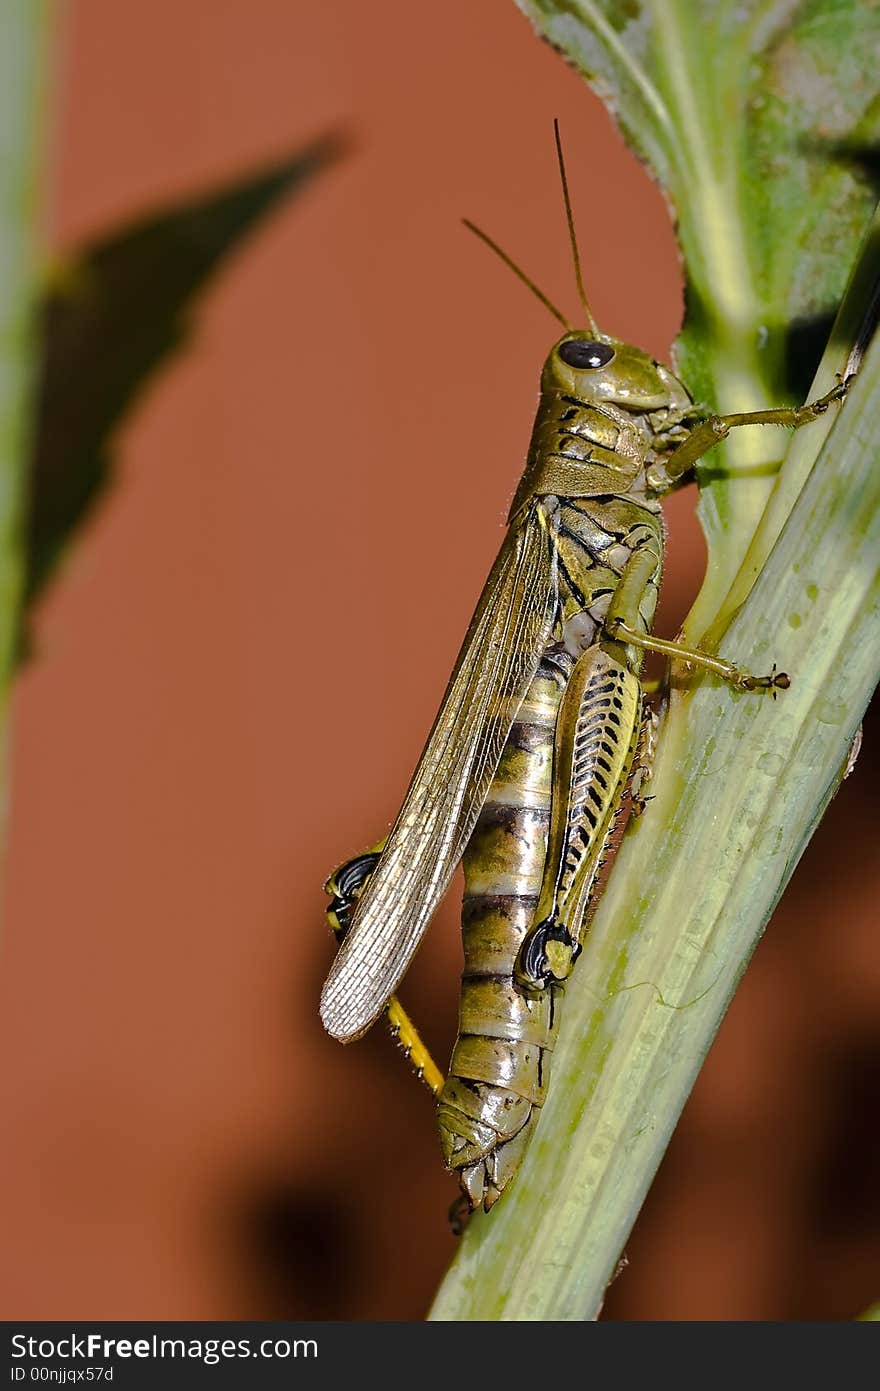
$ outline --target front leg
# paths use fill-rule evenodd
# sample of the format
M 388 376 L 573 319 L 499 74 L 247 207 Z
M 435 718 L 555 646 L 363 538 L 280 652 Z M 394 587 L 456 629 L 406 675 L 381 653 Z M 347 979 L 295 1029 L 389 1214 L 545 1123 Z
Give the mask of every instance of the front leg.
M 697 463 L 713 448 L 727 437 L 733 429 L 748 425 L 775 425 L 793 429 L 797 429 L 819 418 L 835 403 L 844 400 L 853 377 L 848 376 L 822 397 L 795 409 L 787 407 L 711 416 L 695 426 L 681 443 L 676 444 L 669 455 L 649 467 L 646 476 L 648 487 L 658 495 L 663 495 L 693 478 Z M 665 442 L 662 435 L 658 437 L 661 453 Z

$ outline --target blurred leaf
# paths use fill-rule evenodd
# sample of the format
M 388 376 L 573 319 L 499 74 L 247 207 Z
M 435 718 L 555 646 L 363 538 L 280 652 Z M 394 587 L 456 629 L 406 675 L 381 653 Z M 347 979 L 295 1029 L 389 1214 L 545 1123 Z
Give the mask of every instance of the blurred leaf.
M 877 152 L 880 147 L 880 5 L 877 0 L 516 0 L 543 35 L 570 59 L 610 107 L 628 140 L 647 163 L 672 203 L 685 262 L 688 312 L 677 353 L 683 376 L 698 397 L 727 412 L 804 399 L 877 196 Z M 703 599 L 706 611 L 731 579 L 768 495 L 772 477 L 764 466 L 782 453 L 776 431 L 740 431 L 726 446 L 727 465 L 754 468 L 756 477 L 734 483 L 719 474 L 717 455 L 700 507 L 716 573 L 713 594 Z
M 300 189 L 340 153 L 340 141 L 328 136 L 289 158 L 228 185 L 138 221 L 83 248 L 57 275 L 44 308 L 45 345 L 31 486 L 25 602 L 30 603 L 51 574 L 76 528 L 110 478 L 113 458 L 113 433 L 120 419 L 151 373 L 186 340 L 192 300 L 218 265 L 280 198 Z
M 859 1321 L 880 1321 L 880 1300 L 867 1309 L 864 1313 L 859 1316 Z
M 19 618 L 25 566 L 23 537 L 25 484 L 31 443 L 31 424 L 38 355 L 35 313 L 38 291 L 35 245 L 42 169 L 44 125 L 51 38 L 52 7 L 43 0 L 9 0 L 0 6 L 0 881 L 5 876 L 6 832 L 9 803 L 8 734 L 8 705 L 19 635 Z

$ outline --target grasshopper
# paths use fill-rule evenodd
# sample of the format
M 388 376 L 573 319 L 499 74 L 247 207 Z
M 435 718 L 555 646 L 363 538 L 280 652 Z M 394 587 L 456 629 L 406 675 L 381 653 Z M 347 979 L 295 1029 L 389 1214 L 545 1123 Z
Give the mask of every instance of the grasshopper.
M 539 403 L 526 464 L 511 506 L 506 536 L 484 587 L 430 735 L 393 828 L 384 842 L 340 867 L 328 881 L 331 924 L 342 943 L 322 992 L 321 1015 L 329 1034 L 345 1042 L 361 1036 L 385 1010 L 402 1046 L 435 1094 L 443 1157 L 460 1179 L 463 1209 L 491 1208 L 515 1175 L 544 1102 L 566 981 L 581 950 L 598 873 L 640 763 L 645 726 L 642 664 L 648 650 L 687 663 L 742 691 L 775 693 L 791 684 L 785 672 L 754 675 L 727 659 L 651 635 L 665 548 L 660 499 L 694 477 L 696 463 L 732 430 L 755 423 L 802 427 L 844 397 L 848 379 L 809 405 L 721 416 L 698 407 L 674 372 L 639 349 L 600 331 L 585 294 L 558 126 L 554 129 L 576 281 L 586 327 L 575 327 L 495 242 L 472 223 L 467 224 L 543 302 L 565 328 L 542 367 Z M 394 995 L 459 860 L 464 867 L 464 964 L 458 1037 L 445 1081 Z

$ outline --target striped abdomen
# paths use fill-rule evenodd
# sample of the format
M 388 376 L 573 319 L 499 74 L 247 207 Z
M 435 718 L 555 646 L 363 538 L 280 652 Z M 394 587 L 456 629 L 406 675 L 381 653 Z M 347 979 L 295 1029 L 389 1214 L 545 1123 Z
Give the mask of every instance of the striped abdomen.
M 457 1170 L 471 1206 L 491 1207 L 518 1166 L 530 1135 L 532 1115 L 544 1102 L 562 988 L 527 995 L 514 983 L 513 972 L 519 948 L 534 919 L 544 873 L 553 781 L 553 752 L 557 714 L 565 683 L 564 672 L 543 661 L 512 727 L 487 798 L 463 859 L 465 886 L 463 906 L 464 965 L 458 1038 L 437 1112 L 446 1166 Z
M 458 1038 L 437 1112 L 446 1165 L 457 1170 L 470 1206 L 490 1208 L 518 1169 L 546 1092 L 565 979 L 577 954 L 596 880 L 631 771 L 641 718 L 639 683 L 633 674 L 598 643 L 586 651 L 567 673 L 545 660 L 522 704 L 464 859 L 465 891 L 463 910 L 464 965 Z M 520 956 L 540 964 L 540 988 L 529 988 Z

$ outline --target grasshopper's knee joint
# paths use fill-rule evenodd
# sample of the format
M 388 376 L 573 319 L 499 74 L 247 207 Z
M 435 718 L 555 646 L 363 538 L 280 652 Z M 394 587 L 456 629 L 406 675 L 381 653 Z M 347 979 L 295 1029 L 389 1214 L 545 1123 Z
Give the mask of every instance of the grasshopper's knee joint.
M 324 891 L 332 900 L 326 911 L 329 923 L 340 945 L 347 934 L 356 906 L 366 884 L 375 869 L 381 854 L 381 844 L 344 862 L 335 869 L 324 884 Z
M 531 931 L 522 946 L 516 968 L 516 981 L 524 990 L 534 992 L 565 981 L 571 973 L 581 949 L 564 926 L 550 917 L 539 924 Z

